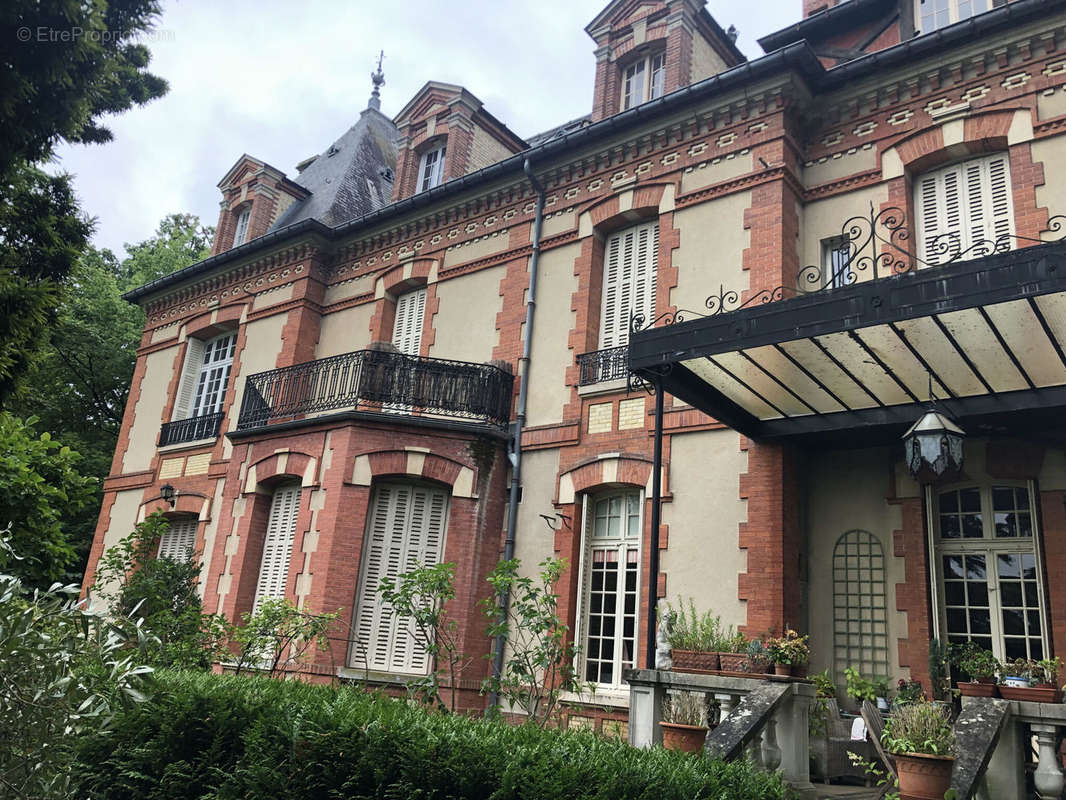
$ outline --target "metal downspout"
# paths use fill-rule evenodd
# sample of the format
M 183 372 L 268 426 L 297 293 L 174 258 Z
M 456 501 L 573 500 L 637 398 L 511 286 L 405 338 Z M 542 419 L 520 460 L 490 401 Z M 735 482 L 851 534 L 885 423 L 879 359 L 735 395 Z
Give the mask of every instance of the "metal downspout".
M 510 486 L 505 544 L 503 558 L 510 561 L 514 556 L 519 497 L 521 482 L 521 439 L 526 417 L 530 362 L 536 303 L 536 290 L 545 194 L 544 188 L 534 176 L 530 160 L 526 157 L 522 168 L 537 196 L 533 232 L 522 356 L 519 363 L 520 385 L 515 423 L 512 427 L 512 435 L 508 454 L 512 472 Z M 497 681 L 502 675 L 506 637 L 500 636 L 496 639 L 493 666 L 493 676 Z M 510 600 L 508 592 L 501 599 L 501 614 L 506 618 Z M 490 697 L 490 706 L 496 706 L 499 700 L 498 692 L 493 691 Z

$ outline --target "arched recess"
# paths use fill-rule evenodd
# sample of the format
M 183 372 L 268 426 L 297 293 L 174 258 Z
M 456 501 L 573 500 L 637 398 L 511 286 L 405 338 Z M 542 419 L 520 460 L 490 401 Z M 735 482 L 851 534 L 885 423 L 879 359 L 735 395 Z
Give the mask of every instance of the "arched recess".
M 561 474 L 558 481 L 556 505 L 574 504 L 576 494 L 590 491 L 596 488 L 621 484 L 644 488 L 646 496 L 650 497 L 651 487 L 652 465 L 650 460 L 641 456 L 626 454 L 616 454 L 611 456 L 596 458 L 580 464 Z M 664 468 L 664 478 L 668 470 Z M 664 485 L 663 494 L 667 493 Z
M 288 451 L 266 456 L 248 467 L 244 488 L 244 494 L 255 492 L 263 485 L 270 485 L 282 478 L 297 478 L 304 488 L 316 484 L 317 459 L 305 453 Z
M 371 486 L 375 479 L 401 476 L 425 479 L 450 486 L 452 497 L 465 498 L 475 497 L 475 474 L 472 468 L 454 460 L 422 449 L 397 449 L 378 451 L 359 455 L 354 460 L 351 483 L 360 486 Z
M 846 667 L 854 667 L 866 678 L 890 675 L 886 586 L 886 567 L 883 547 L 879 539 L 869 531 L 854 529 L 840 535 L 833 552 L 833 644 L 834 674 L 841 674 Z

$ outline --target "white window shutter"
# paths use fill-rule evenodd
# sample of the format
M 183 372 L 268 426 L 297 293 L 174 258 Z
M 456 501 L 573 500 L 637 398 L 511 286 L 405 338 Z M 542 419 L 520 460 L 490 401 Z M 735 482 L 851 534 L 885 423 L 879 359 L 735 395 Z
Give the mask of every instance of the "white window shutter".
M 1014 235 L 1012 194 L 1008 158 L 1005 153 L 987 158 L 988 186 L 989 194 L 986 237 L 997 242 L 1003 239 L 1009 248 L 1011 243 L 1009 237 Z
M 654 318 L 657 277 L 658 243 L 658 222 L 639 225 L 608 237 L 605 248 L 601 308 L 599 350 L 628 345 L 630 319 L 634 314 L 643 315 L 646 323 Z
M 275 491 L 270 509 L 253 611 L 257 610 L 262 602 L 267 599 L 282 599 L 285 595 L 302 488 L 298 485 L 281 486 Z
M 382 578 L 394 579 L 420 566 L 431 566 L 439 563 L 443 549 L 449 496 L 442 490 L 430 487 L 398 484 L 381 484 L 376 487 L 370 509 L 354 623 L 355 645 L 351 658 L 352 666 L 377 671 L 426 674 L 430 667 L 428 656 L 423 646 L 416 641 L 412 622 L 407 618 L 397 618 L 379 596 Z
M 195 546 L 195 539 L 198 522 L 197 518 L 183 518 L 176 520 L 170 521 L 168 530 L 161 536 L 158 554 L 158 558 L 168 558 L 174 560 L 190 560 Z
M 203 340 L 189 337 L 186 342 L 186 355 L 173 412 L 172 420 L 187 419 L 190 415 L 196 393 L 197 385 L 204 357 L 204 348 L 205 344 Z
M 397 300 L 392 342 L 402 354 L 418 356 L 420 352 L 421 337 L 423 325 L 426 296 L 426 289 L 423 288 L 400 295 Z

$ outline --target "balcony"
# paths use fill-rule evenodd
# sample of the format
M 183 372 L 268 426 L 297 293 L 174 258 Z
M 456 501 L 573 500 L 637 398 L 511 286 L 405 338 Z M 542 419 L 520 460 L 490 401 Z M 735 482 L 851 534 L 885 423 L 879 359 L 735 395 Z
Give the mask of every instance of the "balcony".
M 477 422 L 503 429 L 509 424 L 513 382 L 512 373 L 493 365 L 411 356 L 389 351 L 363 350 L 250 375 L 246 382 L 237 431 L 247 431 L 280 422 L 305 418 L 331 411 L 359 411 Z
M 604 349 L 578 355 L 577 362 L 580 369 L 579 386 L 586 386 L 625 378 L 629 375 L 628 364 L 628 346 L 624 346 Z
M 223 413 L 217 413 L 177 420 L 164 424 L 161 429 L 158 443 L 159 447 L 213 438 L 217 437 L 223 417 Z

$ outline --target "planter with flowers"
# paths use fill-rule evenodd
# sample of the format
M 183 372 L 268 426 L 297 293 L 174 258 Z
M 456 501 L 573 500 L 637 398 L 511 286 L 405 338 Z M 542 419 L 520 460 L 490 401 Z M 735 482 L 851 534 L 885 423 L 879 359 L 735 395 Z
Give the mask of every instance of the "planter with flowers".
M 787 629 L 782 637 L 771 638 L 765 643 L 767 655 L 775 666 L 775 673 L 782 676 L 791 675 L 804 678 L 810 654 L 807 642 L 808 636 L 800 636 L 795 630 Z
M 691 597 L 686 607 L 679 596 L 676 610 L 666 603 L 662 604 L 663 611 L 671 616 L 668 639 L 671 649 L 671 657 L 674 671 L 704 674 L 722 669 L 719 653 L 730 648 L 736 635 L 732 626 L 723 626 L 720 617 L 709 612 L 697 612 Z
M 708 732 L 706 700 L 701 693 L 682 691 L 668 696 L 663 702 L 661 727 L 664 748 L 694 753 L 702 750 Z
M 723 643 L 723 649 L 720 653 L 721 670 L 727 672 L 749 672 L 749 655 L 748 650 L 750 643 L 746 636 L 739 632 L 735 632 L 730 638 Z
M 952 770 L 957 752 L 956 740 L 949 713 L 943 706 L 934 702 L 918 701 L 897 708 L 895 714 L 886 721 L 882 739 L 885 749 L 896 758 L 900 795 L 915 800 L 942 800 L 950 787 Z
M 1003 668 L 991 652 L 973 642 L 968 642 L 962 645 L 953 645 L 950 650 L 950 659 L 952 664 L 969 677 L 969 681 L 959 680 L 958 685 L 959 693 L 965 696 L 996 697 L 998 693 L 996 682 L 997 675 Z
M 1034 660 L 1019 659 L 1004 665 L 1003 685 L 999 687 L 1000 696 L 1005 699 L 1034 702 L 1059 703 L 1062 699 L 1062 691 L 1058 683 L 1058 674 L 1062 667 L 1062 661 L 1057 657 L 1052 659 Z

